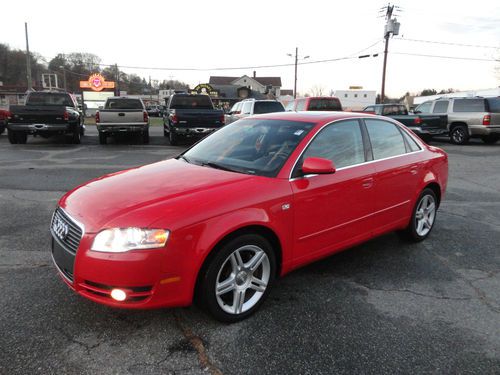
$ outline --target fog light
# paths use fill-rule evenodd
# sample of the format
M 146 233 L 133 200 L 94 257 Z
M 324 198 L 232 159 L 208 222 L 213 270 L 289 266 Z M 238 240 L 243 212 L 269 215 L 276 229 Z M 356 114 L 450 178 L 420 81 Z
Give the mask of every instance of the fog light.
M 114 300 L 119 301 L 124 301 L 127 297 L 126 292 L 120 289 L 113 289 L 111 292 L 111 296 Z

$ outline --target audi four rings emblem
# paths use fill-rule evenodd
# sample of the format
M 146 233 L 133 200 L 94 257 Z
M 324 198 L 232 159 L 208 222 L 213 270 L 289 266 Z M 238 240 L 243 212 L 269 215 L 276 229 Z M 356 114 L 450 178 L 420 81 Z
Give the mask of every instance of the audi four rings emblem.
M 56 236 L 61 240 L 65 240 L 68 235 L 69 231 L 69 226 L 58 217 L 55 217 L 53 223 L 52 228 Z

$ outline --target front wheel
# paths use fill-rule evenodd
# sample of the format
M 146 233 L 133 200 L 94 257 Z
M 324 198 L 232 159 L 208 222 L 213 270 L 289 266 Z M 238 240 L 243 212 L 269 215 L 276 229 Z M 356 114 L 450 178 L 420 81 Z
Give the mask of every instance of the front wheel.
M 217 251 L 216 255 L 212 258 L 202 271 L 199 287 L 200 296 L 205 307 L 217 320 L 225 322 L 235 322 L 246 318 L 252 314 L 258 309 L 265 299 L 273 282 L 276 269 L 275 257 L 271 246 L 265 238 L 257 235 L 247 234 L 234 239 L 229 242 Z
M 467 144 L 469 140 L 469 136 L 467 127 L 464 125 L 458 125 L 454 127 L 453 127 L 450 132 L 450 139 L 451 143 L 458 145 L 463 145 Z
M 437 210 L 437 197 L 432 189 L 427 188 L 422 191 L 419 197 L 414 208 L 410 222 L 404 233 L 408 239 L 414 242 L 419 242 L 428 237 L 433 227 L 435 221 Z

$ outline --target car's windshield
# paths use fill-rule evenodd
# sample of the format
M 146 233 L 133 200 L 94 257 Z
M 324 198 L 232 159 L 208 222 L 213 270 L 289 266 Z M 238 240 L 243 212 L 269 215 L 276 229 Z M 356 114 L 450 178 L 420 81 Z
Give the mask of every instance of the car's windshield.
M 261 114 L 277 112 L 284 112 L 284 108 L 283 106 L 280 102 L 266 101 L 261 101 L 263 102 L 256 101 L 254 105 L 254 114 Z
M 172 98 L 170 105 L 170 109 L 213 109 L 213 106 L 209 96 L 207 95 L 177 95 Z
M 39 93 L 33 93 L 29 94 L 28 98 L 27 105 L 41 105 L 48 106 L 52 105 L 65 106 L 74 106 L 68 94 L 60 93 L 45 93 L 41 92 Z
M 137 99 L 129 99 L 119 98 L 117 99 L 108 99 L 105 105 L 105 109 L 138 109 L 142 110 L 143 109 L 143 105 L 141 101 Z
M 232 170 L 237 172 L 272 177 L 276 176 L 283 165 L 300 142 L 313 127 L 314 123 L 280 120 L 245 119 L 231 124 L 214 133 L 183 154 L 181 158 L 192 163 L 216 168 Z
M 322 98 L 320 99 L 314 98 L 310 100 L 310 101 L 308 109 L 310 111 L 341 111 L 342 109 L 341 105 L 339 100 L 335 98 Z

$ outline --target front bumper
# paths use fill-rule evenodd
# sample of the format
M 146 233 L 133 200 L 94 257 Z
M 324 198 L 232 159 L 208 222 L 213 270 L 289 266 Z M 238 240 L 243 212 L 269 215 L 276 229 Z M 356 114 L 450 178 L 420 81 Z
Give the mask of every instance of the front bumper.
M 193 289 L 193 275 L 184 267 L 180 267 L 186 259 L 180 259 L 181 252 L 170 251 L 166 248 L 130 251 L 125 253 L 111 253 L 97 252 L 89 250 L 95 235 L 85 234 L 82 239 L 75 255 L 65 249 L 57 240 L 53 238 L 52 251 L 52 256 L 57 269 L 64 282 L 79 295 L 98 303 L 117 308 L 138 309 L 148 309 L 164 307 L 186 306 L 191 304 Z M 120 302 L 111 298 L 111 290 L 115 288 L 123 289 L 127 294 L 127 300 Z

